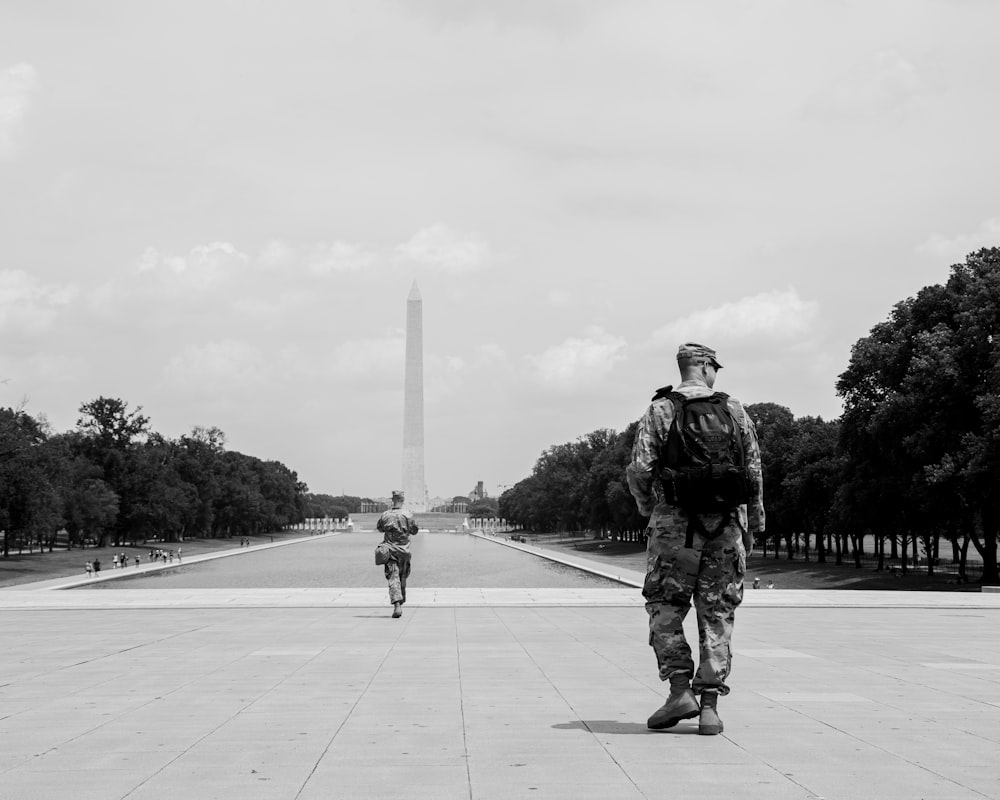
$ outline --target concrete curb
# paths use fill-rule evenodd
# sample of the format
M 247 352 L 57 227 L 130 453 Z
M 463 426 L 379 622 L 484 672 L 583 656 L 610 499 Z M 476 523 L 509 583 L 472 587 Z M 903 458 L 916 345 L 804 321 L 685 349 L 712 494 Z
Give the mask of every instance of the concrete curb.
M 166 563 L 159 562 L 141 564 L 137 567 L 128 567 L 103 571 L 97 576 L 73 576 L 57 578 L 5 587 L 0 587 L 0 592 L 17 591 L 40 591 L 72 589 L 149 573 L 165 571 L 192 564 L 198 563 L 305 542 L 315 541 L 340 534 L 344 531 L 334 531 L 326 533 L 237 548 L 231 548 L 201 555 L 190 556 Z
M 492 542 L 528 553 L 624 584 L 636 588 L 641 588 L 644 583 L 644 576 L 635 570 L 616 569 L 606 564 L 578 557 L 564 555 L 529 544 L 521 543 L 486 535 L 479 530 L 475 530 L 468 533 L 477 538 Z

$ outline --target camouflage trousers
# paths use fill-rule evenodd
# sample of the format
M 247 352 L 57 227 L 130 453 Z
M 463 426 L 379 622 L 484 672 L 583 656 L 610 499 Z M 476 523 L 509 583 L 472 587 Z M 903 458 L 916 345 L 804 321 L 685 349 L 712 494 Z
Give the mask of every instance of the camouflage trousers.
M 390 603 L 394 604 L 398 602 L 405 603 L 406 599 L 406 582 L 411 570 L 410 553 L 396 553 L 384 566 L 384 572 L 388 583 Z
M 643 589 L 649 621 L 649 643 L 655 652 L 661 681 L 682 673 L 692 678 L 695 694 L 711 688 L 723 696 L 730 691 L 725 682 L 731 667 L 731 640 L 735 611 L 743 598 L 743 581 L 746 570 L 746 553 L 742 539 L 743 530 L 737 515 L 707 514 L 697 515 L 702 524 L 689 533 L 689 516 L 681 510 L 661 503 L 655 508 L 647 529 L 647 572 Z M 690 647 L 684 635 L 683 622 L 693 602 L 696 610 L 701 658 L 696 673 Z

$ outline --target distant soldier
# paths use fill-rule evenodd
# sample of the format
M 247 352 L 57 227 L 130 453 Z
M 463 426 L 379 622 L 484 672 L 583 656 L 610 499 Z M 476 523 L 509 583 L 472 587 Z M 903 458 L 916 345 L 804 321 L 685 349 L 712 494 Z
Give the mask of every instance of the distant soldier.
M 669 729 L 681 720 L 699 716 L 699 734 L 720 734 L 724 726 L 717 713 L 717 698 L 730 692 L 725 682 L 731 668 L 731 638 L 736 607 L 741 603 L 747 555 L 753 548 L 754 536 L 764 533 L 764 522 L 760 457 L 754 425 L 739 401 L 713 389 L 720 365 L 713 349 L 693 342 L 680 346 L 677 357 L 682 383 L 658 390 L 639 424 L 626 477 L 641 514 L 651 516 L 647 528 L 647 571 L 643 591 L 649 618 L 650 642 L 657 660 L 661 680 L 670 682 L 671 690 L 665 704 L 648 719 L 649 729 Z M 697 671 L 681 625 L 693 602 L 696 609 L 700 643 L 700 659 Z M 695 694 L 701 694 L 700 708 Z
M 406 600 L 406 582 L 411 570 L 411 557 L 409 546 L 411 536 L 418 533 L 418 527 L 411 513 L 402 508 L 405 499 L 403 491 L 392 491 L 392 508 L 384 512 L 378 520 L 377 529 L 384 534 L 383 542 L 376 547 L 376 564 L 384 564 L 385 576 L 388 582 L 390 601 L 394 608 L 392 616 L 396 618 L 402 617 L 402 606 Z

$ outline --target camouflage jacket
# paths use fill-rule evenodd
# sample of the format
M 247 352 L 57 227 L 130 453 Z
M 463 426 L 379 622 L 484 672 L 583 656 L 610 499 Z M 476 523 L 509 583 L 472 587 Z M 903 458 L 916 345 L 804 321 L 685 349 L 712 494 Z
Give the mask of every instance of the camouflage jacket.
M 665 450 L 668 434 L 674 418 L 674 404 L 668 396 L 653 401 L 640 421 L 633 446 L 632 459 L 626 470 L 628 485 L 641 514 L 648 517 L 663 499 L 658 478 L 660 469 L 659 458 Z M 755 535 L 765 530 L 765 514 L 763 505 L 761 460 L 754 424 L 739 401 L 731 397 L 727 400 L 729 408 L 740 429 L 747 467 L 751 483 L 751 501 L 748 506 L 740 506 L 740 518 L 745 528 Z M 674 390 L 688 397 L 710 396 L 714 391 L 701 381 L 689 380 L 678 385 Z
M 380 517 L 377 524 L 377 530 L 383 533 L 385 542 L 403 547 L 409 546 L 410 537 L 418 532 L 418 527 L 414 520 L 412 514 L 400 508 L 387 510 Z

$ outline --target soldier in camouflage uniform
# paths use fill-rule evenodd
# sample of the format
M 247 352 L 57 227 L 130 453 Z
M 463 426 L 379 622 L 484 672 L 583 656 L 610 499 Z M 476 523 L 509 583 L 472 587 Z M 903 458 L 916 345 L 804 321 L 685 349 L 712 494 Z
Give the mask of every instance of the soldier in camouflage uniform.
M 418 533 L 418 527 L 411 513 L 403 509 L 404 495 L 402 491 L 392 491 L 392 507 L 381 515 L 377 524 L 377 529 L 384 534 L 383 542 L 376 549 L 383 552 L 385 576 L 388 582 L 390 601 L 394 608 L 392 616 L 397 618 L 402 616 L 402 607 L 406 599 L 406 582 L 411 570 L 411 557 L 409 546 L 411 536 Z
M 666 703 L 647 720 L 649 729 L 664 729 L 676 725 L 680 720 L 699 716 L 699 734 L 720 734 L 724 728 L 716 710 L 717 697 L 730 692 L 725 682 L 731 667 L 731 639 L 735 610 L 742 600 L 747 554 L 752 551 L 755 536 L 763 533 L 765 524 L 759 450 L 753 423 L 738 400 L 728 398 L 727 407 L 737 425 L 742 441 L 750 501 L 724 512 L 691 514 L 665 502 L 659 478 L 675 408 L 667 389 L 658 392 L 639 424 L 626 479 L 641 514 L 650 516 L 647 531 L 647 573 L 643 589 L 649 621 L 649 642 L 655 652 L 661 680 L 671 682 L 671 691 Z M 677 359 L 682 381 L 674 390 L 688 398 L 712 395 L 717 372 L 720 368 L 714 349 L 695 343 L 680 346 Z M 700 661 L 697 672 L 681 625 L 693 601 L 696 610 L 700 644 Z M 694 695 L 701 694 L 700 708 Z

